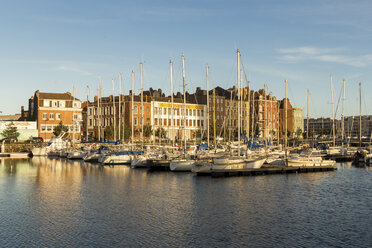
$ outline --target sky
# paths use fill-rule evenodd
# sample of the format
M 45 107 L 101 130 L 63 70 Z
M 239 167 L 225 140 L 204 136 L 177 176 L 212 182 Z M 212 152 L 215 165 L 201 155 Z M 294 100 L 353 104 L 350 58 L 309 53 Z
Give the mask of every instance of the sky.
M 43 92 L 72 92 L 75 84 L 77 99 L 86 100 L 88 85 L 90 101 L 97 92 L 98 76 L 102 78 L 102 96 L 112 95 L 112 79 L 114 83 L 115 94 L 118 94 L 118 73 L 122 71 L 122 92 L 127 94 L 131 86 L 131 70 L 135 73 L 135 92 L 140 93 L 139 63 L 143 61 L 143 80 L 144 88 L 162 89 L 166 94 L 170 94 L 170 77 L 169 60 L 174 62 L 174 91 L 182 91 L 182 75 L 181 54 L 185 56 L 187 91 L 194 92 L 196 87 L 206 88 L 206 65 L 210 68 L 210 87 L 219 86 L 227 88 L 237 84 L 237 61 L 236 50 L 240 50 L 246 78 L 251 81 L 251 87 L 256 90 L 263 88 L 266 83 L 270 92 L 279 99 L 284 97 L 284 81 L 288 79 L 288 96 L 293 106 L 303 108 L 306 117 L 307 90 L 310 91 L 309 117 L 330 116 L 332 112 L 330 74 L 333 79 L 335 110 L 339 118 L 341 111 L 343 78 L 346 82 L 345 115 L 359 115 L 359 83 L 362 82 L 362 114 L 372 114 L 372 24 L 372 0 L 315 0 L 311 1 L 295 0 L 263 0 L 259 1 L 219 0 L 161 0 L 157 1 L 143 0 L 130 1 L 66 0 L 62 1 L 52 0 L 3 0 L 1 5 L 0 26 L 0 111 L 4 114 L 19 113 L 22 105 L 27 106 L 28 100 L 37 89 Z

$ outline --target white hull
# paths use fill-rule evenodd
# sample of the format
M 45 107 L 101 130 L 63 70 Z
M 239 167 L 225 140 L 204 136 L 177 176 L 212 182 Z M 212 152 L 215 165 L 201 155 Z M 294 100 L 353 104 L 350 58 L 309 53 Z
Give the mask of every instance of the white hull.
M 74 152 L 70 152 L 67 157 L 69 159 L 83 159 L 83 157 L 87 154 L 86 152 L 78 151 L 72 151 Z
M 105 156 L 101 161 L 102 164 L 112 164 L 110 165 L 119 164 L 130 164 L 132 160 L 131 156 L 129 155 L 108 155 L 110 156 Z
M 264 163 L 266 159 L 267 158 L 261 158 L 252 160 L 246 159 L 232 159 L 227 162 L 230 162 L 230 164 L 215 164 L 215 159 L 211 162 L 197 162 L 194 167 L 193 165 L 192 171 L 198 173 L 206 173 L 210 172 L 214 170 L 233 170 L 252 169 L 256 169 L 261 168 Z M 218 162 L 222 162 L 224 160 L 217 160 Z
M 170 162 L 170 170 L 173 171 L 180 171 L 191 172 L 192 167 L 195 163 L 195 161 L 193 160 L 182 159 L 180 160 L 174 160 Z
M 47 156 L 49 151 L 50 150 L 46 148 L 48 147 L 34 147 L 31 151 L 33 156 Z

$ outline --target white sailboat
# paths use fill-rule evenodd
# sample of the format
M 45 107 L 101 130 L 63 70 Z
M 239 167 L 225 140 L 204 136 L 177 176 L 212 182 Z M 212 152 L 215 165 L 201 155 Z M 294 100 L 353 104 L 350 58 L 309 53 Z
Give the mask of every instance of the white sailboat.
M 194 166 L 195 160 L 187 158 L 186 155 L 187 138 L 186 137 L 186 94 L 185 77 L 184 58 L 183 54 L 182 56 L 182 64 L 183 84 L 184 104 L 184 112 L 183 110 L 184 118 L 183 124 L 184 134 L 184 153 L 183 158 L 176 159 L 171 161 L 170 163 L 170 167 L 171 171 L 191 171 L 193 164 Z

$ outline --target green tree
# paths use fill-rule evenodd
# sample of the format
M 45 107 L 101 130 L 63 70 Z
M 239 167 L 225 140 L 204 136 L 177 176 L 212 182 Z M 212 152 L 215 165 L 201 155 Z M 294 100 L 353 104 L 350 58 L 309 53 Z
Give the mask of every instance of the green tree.
M 7 128 L 1 133 L 1 135 L 8 139 L 12 139 L 14 140 L 18 138 L 20 134 L 17 129 L 17 128 L 14 124 L 13 122 L 9 122 L 11 123 L 7 124 Z
M 156 136 L 160 138 L 164 138 L 165 137 L 167 132 L 166 131 L 164 128 L 158 128 L 157 130 L 156 128 L 155 135 Z
M 63 132 L 67 133 L 64 135 L 67 135 L 68 131 L 68 127 L 63 125 L 62 120 L 54 129 L 53 133 L 56 137 L 60 135 Z
M 152 128 L 152 126 L 148 124 L 144 125 L 144 132 L 143 130 L 144 134 L 143 132 L 144 137 L 148 138 L 149 137 L 150 137 L 153 131 Z
M 113 139 L 114 137 L 114 128 L 111 126 L 107 126 L 104 130 L 104 137 L 109 140 Z

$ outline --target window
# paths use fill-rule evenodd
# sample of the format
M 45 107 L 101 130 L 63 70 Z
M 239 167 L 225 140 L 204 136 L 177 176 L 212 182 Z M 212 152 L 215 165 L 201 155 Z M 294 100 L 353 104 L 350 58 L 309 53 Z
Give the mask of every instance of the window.
M 163 108 L 163 114 L 166 115 L 167 113 L 167 108 Z
M 73 120 L 78 120 L 79 119 L 79 115 L 78 114 L 74 114 L 73 116 Z
M 134 106 L 134 114 L 138 114 L 138 106 Z
M 61 115 L 62 114 L 58 113 L 56 115 L 56 120 L 60 120 L 61 119 Z
M 45 132 L 46 128 L 43 124 L 41 127 L 41 131 L 44 132 Z
M 54 113 L 50 113 L 49 118 L 50 120 L 54 120 Z
M 134 118 L 134 125 L 137 125 L 138 124 L 137 119 L 138 118 Z
M 92 119 L 89 119 L 89 126 L 92 126 Z
M 50 132 L 52 131 L 52 127 L 51 126 L 47 126 L 47 131 Z
M 42 117 L 43 115 L 42 119 L 43 117 L 43 120 L 47 120 L 47 113 L 43 113 Z
M 148 107 L 146 107 L 146 112 L 150 112 L 150 108 Z
M 147 124 L 150 124 L 150 118 L 147 118 L 146 121 Z
M 201 110 L 201 115 L 203 118 L 204 114 L 204 110 Z

